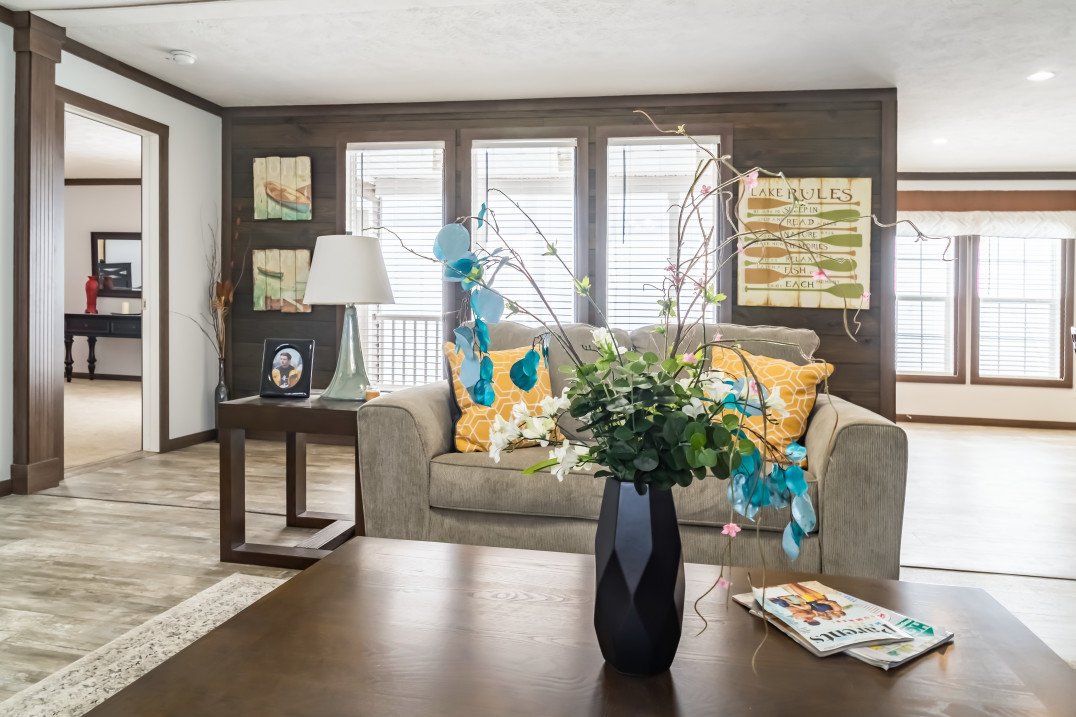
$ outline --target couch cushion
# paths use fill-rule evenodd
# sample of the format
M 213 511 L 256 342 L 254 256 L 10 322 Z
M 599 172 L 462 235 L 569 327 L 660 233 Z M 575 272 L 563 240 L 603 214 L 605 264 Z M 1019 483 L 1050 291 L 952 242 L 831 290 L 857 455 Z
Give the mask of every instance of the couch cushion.
M 819 345 L 819 337 L 814 331 L 806 329 L 766 326 L 749 326 L 716 323 L 706 325 L 705 340 L 712 340 L 715 333 L 720 333 L 723 339 L 740 340 L 744 349 L 757 355 L 780 359 L 800 365 L 811 363 L 813 356 Z M 656 325 L 635 329 L 630 335 L 632 346 L 639 352 L 653 351 L 664 356 L 666 337 L 655 332 Z M 694 326 L 687 329 L 681 341 L 681 353 L 692 350 L 703 343 L 703 326 Z M 669 330 L 670 338 L 675 335 L 675 325 Z
M 536 414 L 542 401 L 550 396 L 550 380 L 547 368 L 539 361 L 536 383 L 529 391 L 525 391 L 515 385 L 510 376 L 511 367 L 531 350 L 530 345 L 508 350 L 491 350 L 486 354 L 493 363 L 493 389 L 496 394 L 491 405 L 487 406 L 476 403 L 462 383 L 460 378 L 463 355 L 454 344 L 446 342 L 443 347 L 449 366 L 458 418 L 455 427 L 455 447 L 460 452 L 490 452 L 492 443 L 491 436 L 495 418 L 509 419 L 515 406 L 521 404 L 526 406 L 530 413 Z M 520 444 L 531 446 L 538 445 L 533 440 Z
M 500 463 L 494 463 L 486 453 L 449 453 L 434 458 L 430 466 L 430 506 L 436 508 L 488 512 L 506 514 L 571 517 L 596 520 L 599 514 L 605 479 L 596 478 L 592 471 L 574 471 L 560 483 L 547 470 L 530 476 L 520 474 L 522 469 L 548 458 L 549 449 L 533 447 L 502 454 Z M 727 482 L 710 477 L 687 488 L 673 487 L 679 523 L 717 527 L 729 522 L 730 508 L 727 498 Z M 782 531 L 789 518 L 788 509 L 777 511 L 768 507 L 761 511 L 760 527 L 764 530 Z M 817 480 L 809 472 L 806 476 L 810 498 L 819 515 Z M 732 521 L 747 527 L 751 526 L 742 516 L 734 515 Z

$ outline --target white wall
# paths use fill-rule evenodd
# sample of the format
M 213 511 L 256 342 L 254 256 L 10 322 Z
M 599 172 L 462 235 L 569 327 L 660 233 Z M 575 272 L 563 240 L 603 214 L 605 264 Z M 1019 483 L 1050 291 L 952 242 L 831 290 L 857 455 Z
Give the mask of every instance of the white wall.
M 13 29 L 0 23 L 0 345 L 9 355 L 13 345 L 13 226 L 12 217 L 14 210 L 13 196 L 15 55 L 13 49 Z M 13 407 L 10 386 L 5 386 L 0 392 L 0 477 L 6 478 L 12 461 Z
M 64 313 L 83 313 L 86 306 L 85 284 L 91 271 L 91 232 L 141 232 L 141 186 L 78 185 L 64 187 Z M 142 369 L 142 353 L 141 340 L 106 338 L 97 340 L 95 352 L 97 360 L 96 372 L 102 374 L 140 376 Z M 76 337 L 72 349 L 74 362 L 73 372 L 87 373 L 88 344 L 84 337 Z M 98 297 L 98 310 L 101 315 L 120 311 L 123 299 L 111 297 Z M 140 299 L 127 299 L 132 313 L 141 313 Z
M 958 384 L 915 383 L 898 381 L 896 387 L 896 406 L 898 417 L 908 415 L 944 416 L 1076 423 L 1076 389 Z M 953 181 L 938 182 L 916 181 L 898 182 L 898 190 L 910 191 L 1069 190 L 1076 188 L 1076 182 L 1068 181 Z M 1071 346 L 1066 343 L 1064 350 L 1072 350 Z M 969 326 L 967 340 L 971 340 Z M 921 226 L 926 233 L 930 230 Z
M 169 435 L 174 438 L 211 429 L 214 425 L 212 390 L 218 380 L 215 353 L 197 327 L 179 314 L 199 316 L 204 312 L 209 282 L 205 258 L 206 248 L 210 246 L 207 225 L 219 226 L 221 189 L 221 118 L 162 94 L 64 52 L 56 73 L 58 85 L 148 118 L 169 126 L 169 199 L 168 220 L 169 242 L 169 337 L 171 377 L 169 392 Z

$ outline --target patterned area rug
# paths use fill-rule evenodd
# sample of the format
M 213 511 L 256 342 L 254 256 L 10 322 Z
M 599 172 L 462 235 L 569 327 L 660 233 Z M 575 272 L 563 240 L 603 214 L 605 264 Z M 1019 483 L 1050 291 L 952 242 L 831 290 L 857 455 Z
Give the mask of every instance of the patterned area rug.
M 112 641 L 0 704 L 0 717 L 79 717 L 193 642 L 221 624 L 281 584 L 284 580 L 236 573 Z

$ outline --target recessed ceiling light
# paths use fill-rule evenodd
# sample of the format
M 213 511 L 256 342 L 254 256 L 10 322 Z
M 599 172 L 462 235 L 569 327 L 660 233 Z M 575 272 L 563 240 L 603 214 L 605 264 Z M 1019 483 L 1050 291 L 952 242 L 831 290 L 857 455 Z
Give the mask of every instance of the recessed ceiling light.
M 181 50 L 174 50 L 169 53 L 168 59 L 178 64 L 185 65 L 191 65 L 195 63 L 196 59 L 196 55 L 190 52 Z
M 1039 82 L 1045 81 L 1055 77 L 1056 73 L 1049 71 L 1040 71 L 1032 74 L 1027 77 L 1028 81 Z
M 937 137 L 932 140 L 933 144 L 938 145 L 942 145 L 947 143 L 948 139 L 944 137 Z

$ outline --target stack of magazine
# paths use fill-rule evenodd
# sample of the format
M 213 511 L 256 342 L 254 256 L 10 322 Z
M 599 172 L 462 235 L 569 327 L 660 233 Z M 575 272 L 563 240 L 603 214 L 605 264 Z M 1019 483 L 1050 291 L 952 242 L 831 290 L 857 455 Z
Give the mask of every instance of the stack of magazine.
M 761 605 L 765 604 L 768 617 L 775 626 L 813 654 L 820 657 L 843 653 L 867 663 L 887 670 L 910 661 L 937 646 L 952 641 L 955 634 L 940 626 L 923 623 L 906 616 L 861 600 L 813 581 L 763 588 L 753 588 L 753 592 L 732 596 L 735 601 L 748 608 L 753 615 L 762 618 Z

